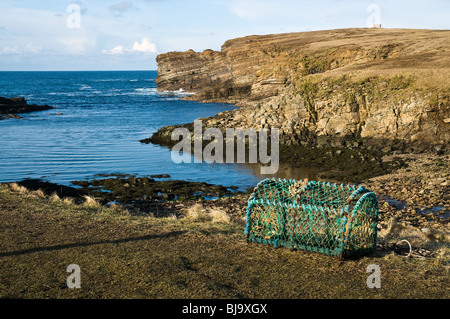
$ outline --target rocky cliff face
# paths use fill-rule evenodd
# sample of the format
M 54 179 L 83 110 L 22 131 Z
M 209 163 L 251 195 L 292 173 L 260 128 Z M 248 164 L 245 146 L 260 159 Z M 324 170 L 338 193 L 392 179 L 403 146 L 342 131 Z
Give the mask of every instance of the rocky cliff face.
M 159 91 L 183 89 L 190 92 L 197 92 L 188 99 L 212 102 L 234 103 L 244 107 L 204 120 L 204 126 L 225 128 L 279 128 L 282 142 L 287 145 L 307 145 L 357 148 L 361 146 L 377 147 L 387 151 L 393 149 L 410 150 L 433 150 L 442 152 L 447 149 L 450 139 L 450 85 L 448 81 L 450 74 L 450 31 L 420 30 L 347 29 L 337 30 L 248 37 L 227 41 L 220 52 L 208 50 L 201 53 L 193 51 L 165 53 L 157 57 L 159 75 L 157 81 Z M 164 129 L 155 135 L 163 135 Z

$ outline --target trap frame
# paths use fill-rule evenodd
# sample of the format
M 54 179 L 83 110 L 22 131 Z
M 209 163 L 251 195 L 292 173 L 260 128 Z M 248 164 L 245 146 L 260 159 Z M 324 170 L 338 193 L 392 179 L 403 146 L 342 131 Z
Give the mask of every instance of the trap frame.
M 311 251 L 336 256 L 363 255 L 372 253 L 376 247 L 378 216 L 378 201 L 374 193 L 362 186 L 338 184 L 329 182 L 285 180 L 272 178 L 261 181 L 255 188 L 248 201 L 245 233 L 248 241 L 281 247 Z

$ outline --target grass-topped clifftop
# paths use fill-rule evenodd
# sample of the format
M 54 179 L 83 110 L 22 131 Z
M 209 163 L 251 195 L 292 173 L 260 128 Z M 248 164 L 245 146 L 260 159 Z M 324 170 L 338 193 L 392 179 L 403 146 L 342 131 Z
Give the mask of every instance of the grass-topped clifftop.
M 345 74 L 355 77 L 364 78 L 377 76 L 384 77 L 415 75 L 419 80 L 418 86 L 449 91 L 448 79 L 450 72 L 450 30 L 391 29 L 379 29 L 353 28 L 347 29 L 329 30 L 267 35 L 254 35 L 228 40 L 219 52 L 208 50 L 201 52 L 171 52 L 159 55 L 157 59 L 159 74 L 157 81 L 159 90 L 175 90 L 182 89 L 199 94 L 189 98 L 233 103 L 237 101 L 244 103 L 277 95 L 284 88 L 288 86 L 299 77 L 307 77 L 311 75 L 320 75 L 324 77 L 338 77 Z

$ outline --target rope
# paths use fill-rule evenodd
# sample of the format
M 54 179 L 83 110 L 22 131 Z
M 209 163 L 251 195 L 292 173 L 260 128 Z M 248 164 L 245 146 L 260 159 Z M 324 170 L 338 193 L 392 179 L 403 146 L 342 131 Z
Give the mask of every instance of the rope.
M 408 243 L 409 249 L 409 254 L 405 256 L 405 255 L 402 256 L 407 257 L 423 259 L 433 257 L 435 254 L 435 252 L 423 248 L 419 248 L 413 249 L 411 243 L 406 240 L 402 240 L 397 243 L 397 244 L 385 242 L 379 242 L 376 246 L 377 250 L 386 251 L 393 251 L 391 252 L 396 253 L 399 255 L 403 255 L 400 253 L 404 252 L 401 247 L 398 246 L 403 242 L 404 242 Z
M 396 245 L 398 246 L 401 243 L 406 242 L 409 246 L 409 250 L 410 248 L 408 255 L 404 257 L 408 258 L 411 257 L 412 252 L 412 248 L 411 243 L 407 240 L 403 240 L 399 241 Z

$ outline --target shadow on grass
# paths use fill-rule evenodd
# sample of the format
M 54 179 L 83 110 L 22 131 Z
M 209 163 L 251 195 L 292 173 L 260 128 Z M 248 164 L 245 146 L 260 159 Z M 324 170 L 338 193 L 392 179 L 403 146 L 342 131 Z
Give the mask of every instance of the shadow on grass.
M 155 239 L 159 238 L 163 238 L 176 237 L 186 233 L 186 231 L 176 231 L 168 233 L 157 235 L 150 235 L 138 237 L 129 238 L 114 240 L 93 242 L 68 244 L 51 246 L 47 247 L 39 247 L 33 248 L 17 251 L 6 252 L 0 253 L 0 258 L 3 257 L 22 255 L 31 253 L 47 251 L 52 251 L 72 248 L 85 247 L 97 245 L 108 244 L 118 244 L 130 242 L 142 241 Z

